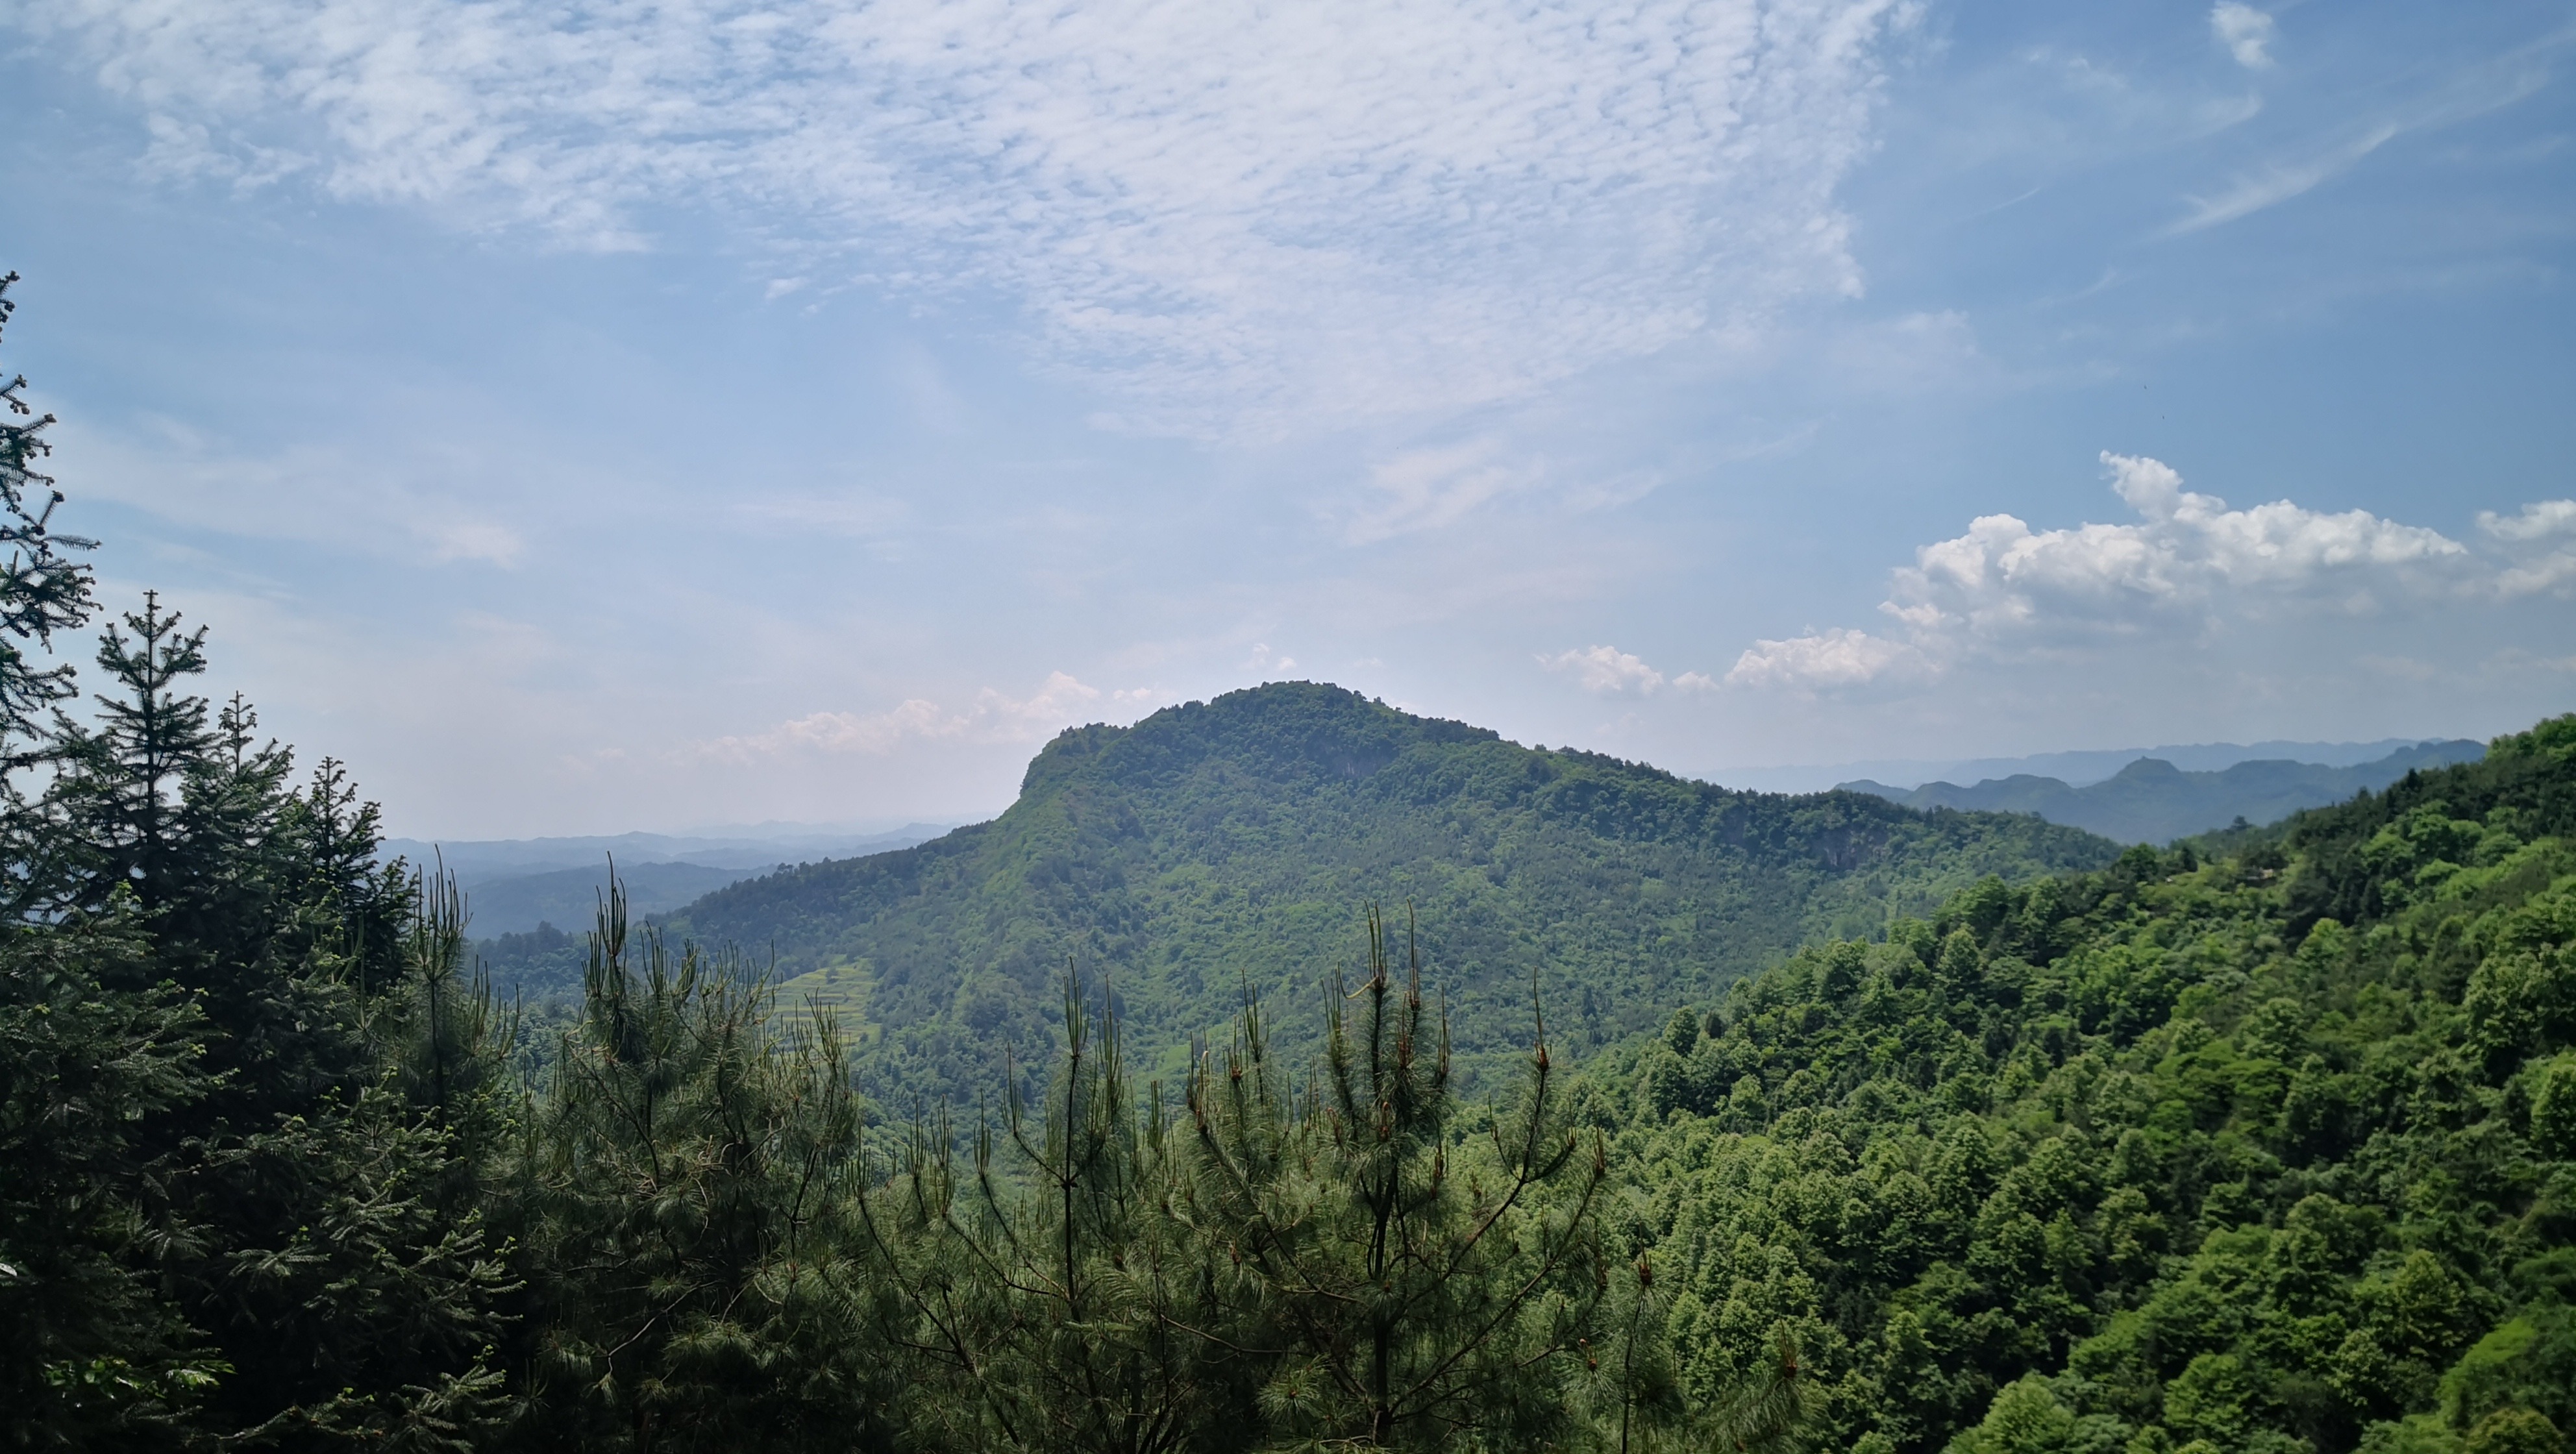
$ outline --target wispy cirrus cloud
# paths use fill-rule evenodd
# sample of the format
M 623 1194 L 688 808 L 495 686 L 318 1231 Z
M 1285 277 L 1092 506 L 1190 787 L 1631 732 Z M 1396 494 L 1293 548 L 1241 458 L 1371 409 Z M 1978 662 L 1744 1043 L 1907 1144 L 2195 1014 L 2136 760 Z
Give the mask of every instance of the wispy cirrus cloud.
M 2322 613 L 2365 615 L 2415 604 L 2444 604 L 2576 589 L 2576 502 L 2548 500 L 2507 518 L 2487 512 L 2478 521 L 2495 546 L 2484 554 L 2431 528 L 2392 521 L 2362 510 L 2321 513 L 2284 499 L 2237 510 L 2218 497 L 2187 490 L 2179 473 L 2157 459 L 2103 453 L 2114 490 L 2136 515 L 2132 521 L 2037 531 L 2012 515 L 1979 516 L 1962 536 L 1919 547 L 1914 565 L 1893 570 L 1879 633 L 1844 626 L 1750 645 L 1724 678 L 1727 685 L 1817 691 L 1934 677 L 1969 661 L 2037 655 L 2061 660 L 2137 644 L 2192 640 L 2217 623 Z
M 463 562 L 509 567 L 519 564 L 528 544 L 523 530 L 488 502 L 466 497 L 455 482 L 481 476 L 488 457 L 479 447 L 457 444 L 396 460 L 345 448 L 310 444 L 256 453 L 169 419 L 145 416 L 122 433 L 75 425 L 59 428 L 53 439 L 78 466 L 84 491 L 143 510 L 165 521 L 233 536 L 295 539 L 373 556 L 440 564 Z
M 2563 26 L 2528 43 L 2443 75 L 2427 89 L 2377 110 L 2382 114 L 2352 118 L 2301 147 L 2234 174 L 2218 191 L 2186 198 L 2190 210 L 2164 230 L 2168 237 L 2224 225 L 2295 198 L 2349 171 L 2393 140 L 2409 133 L 2438 130 L 2483 116 L 2540 93 L 2555 81 L 2561 57 L 2576 43 L 2576 26 Z M 2275 35 L 2270 16 L 2242 5 L 2220 4 L 2212 13 L 2212 26 L 2240 63 L 2258 71 L 2271 65 L 2267 46 Z
M 1047 6 L 1006 0 L 728 0 L 643 8 L 602 0 L 508 0 L 430 7 L 383 0 L 0 0 L 0 20 L 86 62 L 145 116 L 156 169 L 257 187 L 297 178 L 336 196 L 423 205 L 482 228 L 531 230 L 562 246 L 613 249 L 647 245 L 635 219 L 651 206 L 718 208 L 775 248 L 784 289 L 853 284 L 912 296 L 1003 295 L 1022 309 L 1042 361 L 1108 388 L 1124 426 L 1157 433 L 1254 435 L 1489 403 L 1799 296 L 1858 288 L 1834 187 L 1868 147 L 1882 38 L 1907 12 L 1893 0 L 1646 0 L 1606 14 L 1558 0 L 1325 0 L 1297 6 L 1107 0 Z
M 2192 210 L 2168 229 L 2170 234 L 2182 234 L 2221 225 L 2290 200 L 2343 173 L 2402 132 L 2399 124 L 2382 122 L 2311 155 L 2294 160 L 2277 161 L 2234 177 L 2224 189 L 2210 196 L 2189 198 Z

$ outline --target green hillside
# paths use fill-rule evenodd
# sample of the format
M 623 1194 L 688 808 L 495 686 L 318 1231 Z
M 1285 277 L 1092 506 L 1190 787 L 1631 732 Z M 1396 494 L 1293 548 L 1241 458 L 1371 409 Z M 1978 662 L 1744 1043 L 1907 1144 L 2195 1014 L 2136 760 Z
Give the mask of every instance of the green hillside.
M 1632 1194 L 1628 1238 L 1657 1249 L 1683 1381 L 1703 1399 L 1763 1357 L 1779 1327 L 1794 1329 L 1823 1395 L 1815 1446 L 1890 1454 L 2561 1454 L 2576 1417 L 2576 832 L 2576 716 L 2497 742 L 2485 762 L 2407 776 L 2386 791 L 2240 840 L 2224 858 L 2136 847 L 2109 870 L 2014 887 L 1987 883 L 1881 941 L 1813 946 L 1672 1026 L 1625 1071 L 1597 1068 Z
M 1190 1036 L 1224 1025 L 1248 983 L 1302 1033 L 1326 978 L 1357 961 L 1356 907 L 1369 900 L 1418 906 L 1426 952 L 1466 1061 L 1525 1044 L 1533 976 L 1556 1029 L 1578 1049 L 1652 1027 L 1676 1000 L 1708 994 L 1808 940 L 1871 932 L 1991 873 L 2011 879 L 2108 863 L 2116 848 L 2085 833 L 2024 818 L 1912 811 L 1857 793 L 1789 797 L 1729 791 L 1595 754 L 1529 749 L 1467 724 L 1418 718 L 1331 686 L 1281 683 L 1160 712 L 1129 728 L 1096 726 L 1065 732 L 1034 759 L 1018 801 L 998 819 L 910 849 L 778 873 L 713 893 L 678 916 L 676 932 L 775 959 L 791 1001 L 832 969 L 835 1001 L 863 1018 L 862 1079 L 882 1093 L 970 1096 L 992 1083 L 1006 1045 L 1026 1060 L 1050 1044 L 1066 966 L 1115 994 L 1139 1065 L 1171 1070 Z

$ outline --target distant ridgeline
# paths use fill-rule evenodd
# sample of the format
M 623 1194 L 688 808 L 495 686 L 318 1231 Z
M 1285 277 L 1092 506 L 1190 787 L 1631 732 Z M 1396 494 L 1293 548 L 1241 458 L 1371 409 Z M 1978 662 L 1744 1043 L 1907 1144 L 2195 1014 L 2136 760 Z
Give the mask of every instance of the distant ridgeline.
M 2023 817 L 1915 812 L 1863 794 L 1770 795 L 1731 791 L 1596 754 L 1528 749 L 1466 724 L 1414 717 L 1333 686 L 1275 684 L 1159 712 L 1129 728 L 1090 726 L 1061 734 L 1030 765 L 1019 800 L 999 818 L 905 850 L 789 870 L 721 889 L 673 917 L 666 930 L 774 963 L 788 998 L 819 993 L 858 1034 L 862 1083 L 880 1097 L 968 1098 L 995 1085 L 1008 1047 L 1025 1068 L 1052 1045 L 1066 969 L 1114 994 L 1134 1064 L 1149 1074 L 1177 1071 L 1190 1037 L 1225 1026 L 1247 988 L 1262 994 L 1285 1049 L 1302 1064 L 1326 982 L 1359 955 L 1358 904 L 1417 905 L 1430 981 L 1446 994 L 1456 1045 L 1469 1063 L 1528 1045 L 1534 988 L 1558 1037 L 1580 1049 L 1654 1026 L 1674 1002 L 1711 993 L 1819 936 L 1868 934 L 1990 874 L 2014 880 L 2109 863 L 2118 849 L 2103 838 Z
M 2390 786 L 2409 773 L 2479 760 L 2486 748 L 2473 740 L 2423 742 L 2367 764 L 2342 767 L 2273 760 L 2241 762 L 2222 771 L 2186 772 L 2155 758 L 2139 758 L 2107 780 L 2078 788 L 2056 778 L 2022 774 L 1965 787 L 1938 781 L 1909 790 L 1864 780 L 1841 784 L 1843 790 L 1874 795 L 1911 807 L 2025 813 L 2127 842 L 2163 842 L 2228 827 L 2236 819 L 2258 826 L 2274 823 L 2301 809 L 2326 806 Z
M 393 839 L 380 845 L 379 857 L 451 875 L 463 892 L 476 953 L 498 980 L 542 994 L 577 992 L 585 956 L 584 936 L 595 920 L 613 865 L 631 911 L 638 919 L 679 908 L 718 888 L 788 864 L 858 856 L 916 844 L 946 831 L 945 825 L 914 823 L 888 832 L 828 832 L 797 825 L 768 825 L 732 835 L 675 836 L 640 832 L 606 836 L 451 842 Z

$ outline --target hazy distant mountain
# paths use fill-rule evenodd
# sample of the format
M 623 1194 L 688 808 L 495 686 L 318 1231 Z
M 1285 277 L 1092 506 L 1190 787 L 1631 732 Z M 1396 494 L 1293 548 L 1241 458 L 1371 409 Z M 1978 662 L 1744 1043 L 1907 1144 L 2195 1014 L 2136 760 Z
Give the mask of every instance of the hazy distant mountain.
M 469 934 L 477 938 L 535 930 L 541 923 L 576 932 L 589 928 L 606 887 L 607 873 L 604 859 L 601 867 L 569 869 L 490 879 L 466 889 Z M 686 863 L 621 863 L 616 871 L 625 888 L 632 912 L 639 918 L 677 908 L 705 894 L 763 871 L 757 868 L 715 867 Z
M 2152 757 L 2187 772 L 2217 772 L 2248 761 L 2284 761 L 2333 767 L 2362 766 L 2419 744 L 2420 739 L 2394 738 L 2371 742 L 2299 742 L 2276 740 L 2248 744 L 2214 743 L 2119 749 L 2065 751 L 2010 758 L 1857 761 L 1834 765 L 1811 765 L 1723 770 L 1711 774 L 1712 779 L 1738 788 L 1777 792 L 1813 792 L 1862 779 L 1906 791 L 1931 782 L 1970 783 L 2024 776 L 2050 777 L 2077 788 L 2108 780 L 2134 761 Z
M 916 823 L 891 832 L 861 833 L 832 832 L 793 825 L 759 825 L 783 830 L 767 836 L 701 836 L 631 833 L 618 835 L 440 843 L 403 839 L 387 840 L 383 856 L 403 856 L 419 864 L 442 863 L 467 894 L 471 934 L 478 938 L 529 932 L 545 922 L 574 933 L 589 927 L 613 857 L 636 916 L 665 912 L 741 879 L 789 865 L 861 857 L 918 844 L 948 831 L 948 825 Z
M 891 831 L 852 833 L 782 825 L 772 834 L 749 831 L 737 836 L 675 835 L 637 832 L 615 835 L 467 841 L 386 840 L 382 852 L 387 858 L 400 854 L 422 864 L 438 859 L 464 883 L 599 865 L 613 854 L 620 865 L 685 862 L 709 867 L 764 869 L 782 864 L 861 856 L 926 841 L 956 825 L 916 823 Z
M 2219 771 L 2188 771 L 2158 757 L 2133 760 L 2109 779 L 2078 787 L 2060 779 L 2024 773 L 1981 781 L 1969 788 L 1936 781 L 1909 790 L 1867 780 L 1841 784 L 1846 790 L 1870 793 L 1910 807 L 2029 813 L 2054 823 L 2083 828 L 2123 842 L 2162 842 L 2227 826 L 2238 818 L 2257 825 L 2272 823 L 2302 808 L 2321 807 L 2388 786 L 2410 771 L 2478 761 L 2484 745 L 2467 739 L 2413 744 L 2363 765 L 2335 765 L 2276 760 L 2243 761 Z

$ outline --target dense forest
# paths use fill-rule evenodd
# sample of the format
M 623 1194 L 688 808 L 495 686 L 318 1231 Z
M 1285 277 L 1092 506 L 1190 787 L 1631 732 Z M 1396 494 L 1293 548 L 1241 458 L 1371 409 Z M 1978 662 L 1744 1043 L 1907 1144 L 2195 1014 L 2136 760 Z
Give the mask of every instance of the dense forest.
M 1794 1327 L 1819 1383 L 1824 1441 L 1852 1448 L 1990 1454 L 2091 1450 L 2553 1450 L 2576 1419 L 2576 844 L 2576 716 L 2494 743 L 2486 762 L 2408 776 L 2385 793 L 2295 819 L 2285 832 L 2127 855 L 2109 870 L 2015 888 L 1989 881 L 1882 940 L 1813 946 L 1669 1027 L 1664 1042 L 1599 1073 L 1617 1160 L 1634 1182 L 1624 1239 L 1658 1248 L 1675 1284 L 1669 1326 L 1685 1386 L 1705 1391 L 1741 1369 L 1758 1330 Z
M 2567 1454 L 2576 1419 L 2576 715 L 2288 822 L 2036 872 L 2050 833 L 1842 798 L 1754 802 L 1573 754 L 1531 754 L 1432 723 L 1517 779 L 1528 833 L 1579 815 L 1609 844 L 1652 808 L 1790 850 L 1749 869 L 1747 944 L 1697 977 L 1622 979 L 1599 1046 L 1550 1011 L 1617 955 L 1548 964 L 1584 940 L 1480 941 L 1441 914 L 1549 923 L 1494 876 L 1462 900 L 1425 892 L 1417 857 L 1313 849 L 1349 900 L 1247 966 L 1258 924 L 1231 924 L 1190 967 L 1238 997 L 1236 1014 L 1176 1061 L 1130 1052 L 1138 1003 L 1073 959 L 1025 1036 L 1035 1090 L 1004 1065 L 965 1106 L 870 1099 L 837 1017 L 782 995 L 772 962 L 631 923 L 615 895 L 579 942 L 580 980 L 542 1016 L 498 998 L 468 953 L 453 885 L 378 860 L 378 817 L 335 762 L 301 773 L 244 702 L 209 700 L 210 638 L 150 598 L 104 622 L 78 676 L 74 637 L 102 624 L 85 541 L 56 529 L 42 433 L 10 384 L 0 428 L 0 813 L 11 902 L 0 959 L 0 1425 L 23 1450 L 1726 1450 L 1749 1454 Z M 1479 1086 L 1465 1085 L 1442 1002 L 1492 941 L 1542 988 Z M 1844 929 L 1815 855 L 1859 823 L 1892 848 L 1869 892 L 1946 893 Z M 1080 837 L 1106 792 L 1031 817 L 1067 883 L 1110 874 L 1128 834 Z M 1639 916 L 1640 876 L 1534 883 L 1599 917 Z M 1405 718 L 1385 760 L 1336 791 L 1397 793 Z M 1339 695 L 1301 687 L 1287 699 L 1358 715 Z
M 1319 968 L 1352 961 L 1351 922 L 1362 902 L 1413 903 L 1466 1072 L 1503 1067 L 1525 1050 L 1534 980 L 1567 1044 L 1586 1051 L 1656 1027 L 1669 1005 L 1706 995 L 1815 937 L 1882 932 L 1891 916 L 1922 913 L 1988 874 L 2015 880 L 2111 862 L 2116 844 L 2022 816 L 1909 812 L 1865 794 L 1774 795 L 1734 792 L 1591 753 L 1529 749 L 1467 724 L 1415 717 L 1332 686 L 1283 682 L 1157 712 L 1131 727 L 1069 730 L 1037 755 L 1018 801 L 999 818 L 902 851 L 803 867 L 731 886 L 672 916 L 673 931 L 768 956 L 798 994 L 820 991 L 840 1007 L 867 1084 L 901 1103 L 918 1096 L 967 1103 L 996 1082 L 1010 1046 L 1024 1058 L 1062 1035 L 1055 984 L 1068 969 L 1113 998 L 1141 1064 L 1176 1076 L 1194 1037 L 1220 1032 L 1246 987 L 1280 1005 L 1282 1048 L 1303 1055 L 1317 1046 Z

